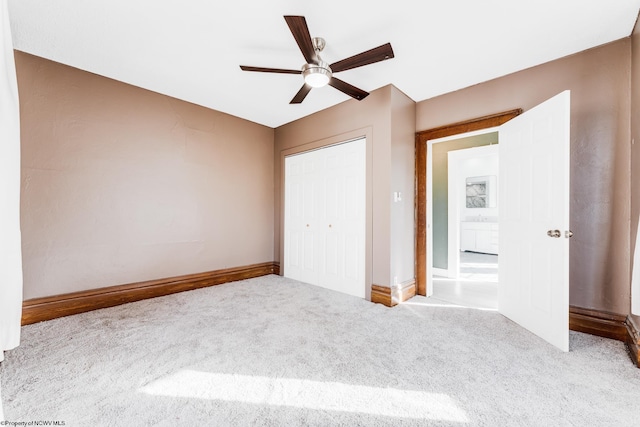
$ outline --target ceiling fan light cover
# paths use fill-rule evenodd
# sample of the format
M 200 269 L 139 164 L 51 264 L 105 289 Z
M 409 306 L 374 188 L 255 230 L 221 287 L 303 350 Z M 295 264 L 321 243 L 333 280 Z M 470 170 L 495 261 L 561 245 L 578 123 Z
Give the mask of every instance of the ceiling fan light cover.
M 317 65 L 313 64 L 305 64 L 302 69 L 302 73 L 304 78 L 305 83 L 312 87 L 317 88 L 325 86 L 329 83 L 332 75 L 332 72 L 328 65 L 324 61 Z

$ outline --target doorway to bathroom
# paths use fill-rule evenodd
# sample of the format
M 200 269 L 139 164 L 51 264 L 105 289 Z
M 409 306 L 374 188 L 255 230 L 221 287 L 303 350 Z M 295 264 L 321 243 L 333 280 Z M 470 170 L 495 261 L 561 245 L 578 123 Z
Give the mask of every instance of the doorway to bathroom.
M 498 133 L 494 128 L 479 132 L 428 141 L 428 171 L 430 184 L 426 190 L 431 193 L 426 199 L 431 202 L 426 211 L 431 214 L 428 219 L 431 248 L 431 278 L 432 297 L 459 306 L 490 310 L 498 310 L 498 238 L 499 234 L 498 187 Z

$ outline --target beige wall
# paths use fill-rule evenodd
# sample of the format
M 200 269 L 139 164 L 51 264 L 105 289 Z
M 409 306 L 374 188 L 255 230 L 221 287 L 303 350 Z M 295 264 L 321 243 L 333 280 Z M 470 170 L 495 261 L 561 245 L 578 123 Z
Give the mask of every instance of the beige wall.
M 413 145 L 415 126 L 415 104 L 393 86 L 387 86 L 373 92 L 362 101 L 350 100 L 275 129 L 275 236 L 274 251 L 279 261 L 283 259 L 282 231 L 283 219 L 281 214 L 284 202 L 281 190 L 284 184 L 281 172 L 281 166 L 284 156 L 314 148 L 337 143 L 360 136 L 367 136 L 367 260 L 366 283 L 387 286 L 393 283 L 393 278 L 397 276 L 399 282 L 413 277 L 413 208 L 409 209 L 411 218 L 409 223 L 406 209 L 412 204 L 412 196 L 404 199 L 404 210 L 396 212 L 392 207 L 392 191 L 400 191 L 405 195 L 413 195 L 413 178 L 408 179 L 413 173 L 414 162 L 413 147 L 409 154 L 408 147 Z M 401 230 L 397 242 L 391 239 L 392 219 L 397 221 Z M 370 287 L 366 286 L 367 298 L 370 298 Z M 400 262 L 395 261 L 395 257 L 406 257 Z M 395 252 L 392 261 L 392 244 Z
M 640 81 L 640 22 L 637 22 L 631 39 L 632 47 L 631 90 L 631 136 L 632 140 L 631 151 L 631 202 L 630 253 L 633 254 L 636 249 L 636 235 L 638 228 L 638 221 L 640 214 L 640 194 L 638 189 L 640 189 Z M 632 316 L 637 327 L 640 327 L 640 316 Z M 640 266 L 636 266 L 633 268 L 640 268 Z
M 630 183 L 630 120 L 629 116 L 630 40 L 625 39 L 465 89 L 417 103 L 417 131 L 517 108 L 527 110 L 566 89 L 571 89 L 571 227 L 574 232 L 570 248 L 570 304 L 578 306 L 627 314 L 629 307 L 629 278 L 630 264 L 629 247 Z
M 223 268 L 273 261 L 273 129 L 16 51 L 16 63 L 21 104 L 22 160 L 22 202 L 21 209 L 25 299 Z
M 281 259 L 282 156 L 360 136 L 367 136 L 367 282 L 386 286 L 411 279 L 414 273 L 413 198 L 413 132 L 519 107 L 527 110 L 567 88 L 572 90 L 571 226 L 575 234 L 571 244 L 571 305 L 627 314 L 629 305 L 630 236 L 635 236 L 640 198 L 630 196 L 630 182 L 639 182 L 640 153 L 630 143 L 631 132 L 640 140 L 640 129 L 634 119 L 640 100 L 639 66 L 633 66 L 633 106 L 629 95 L 632 42 L 626 39 L 459 91 L 415 104 L 392 85 L 376 90 L 362 102 L 351 100 L 273 130 L 256 124 L 32 56 L 16 52 L 22 115 L 22 215 L 25 299 L 124 283 Z M 393 203 L 393 191 L 402 191 L 403 203 Z M 633 43 L 634 65 L 639 61 L 638 43 Z
M 401 201 L 395 202 L 391 195 L 390 253 L 391 271 L 390 283 L 405 283 L 415 279 L 415 210 L 414 206 L 415 200 L 415 102 L 392 85 L 391 90 L 391 193 L 397 192 L 401 193 Z

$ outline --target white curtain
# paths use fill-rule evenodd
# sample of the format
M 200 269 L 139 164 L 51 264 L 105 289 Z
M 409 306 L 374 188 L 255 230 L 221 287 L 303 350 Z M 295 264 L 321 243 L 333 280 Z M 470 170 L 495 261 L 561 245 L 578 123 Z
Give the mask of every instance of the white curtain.
M 20 339 L 20 325 L 22 306 L 22 268 L 20 218 L 20 130 L 18 92 L 8 7 L 8 0 L 0 0 L 0 165 L 0 362 L 4 357 L 4 351 L 17 347 Z

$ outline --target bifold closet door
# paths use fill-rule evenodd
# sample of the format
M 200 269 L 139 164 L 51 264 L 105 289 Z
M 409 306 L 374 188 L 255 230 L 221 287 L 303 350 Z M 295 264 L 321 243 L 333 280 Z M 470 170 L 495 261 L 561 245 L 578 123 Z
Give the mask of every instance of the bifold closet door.
M 365 294 L 365 175 L 366 141 L 362 139 L 296 155 L 285 158 L 285 242 L 284 276 L 363 298 Z
M 320 199 L 319 183 L 322 158 L 318 150 L 292 156 L 285 157 L 285 211 L 284 234 L 284 276 L 308 283 L 317 284 L 317 270 L 316 231 L 318 227 L 319 212 L 316 211 Z

